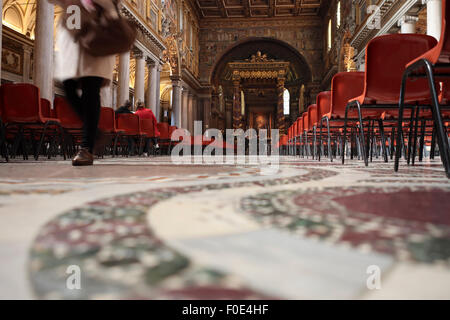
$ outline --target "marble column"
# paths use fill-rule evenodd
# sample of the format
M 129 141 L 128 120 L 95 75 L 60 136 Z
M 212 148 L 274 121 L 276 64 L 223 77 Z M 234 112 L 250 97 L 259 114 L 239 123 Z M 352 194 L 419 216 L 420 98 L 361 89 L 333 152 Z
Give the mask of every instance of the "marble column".
M 188 129 L 193 135 L 194 129 L 193 131 L 194 125 L 194 95 L 191 93 L 189 93 L 188 98 Z
M 113 87 L 111 82 L 108 86 L 106 86 L 102 87 L 100 92 L 101 102 L 101 106 L 103 107 L 107 107 L 112 108 L 113 106 Z
M 128 52 L 119 56 L 119 71 L 118 94 L 118 98 L 117 102 L 119 107 L 123 105 L 129 98 L 130 88 L 129 90 L 130 80 L 130 53 Z
M 181 108 L 182 106 L 181 113 L 181 127 L 185 129 L 189 129 L 188 126 L 188 98 L 189 92 L 187 88 L 183 87 L 182 94 L 182 99 Z
M 401 31 L 399 31 L 403 34 L 411 34 L 416 33 L 416 22 L 418 21 L 418 17 L 414 16 L 405 15 L 398 21 L 398 25 L 401 27 Z
M 46 1 L 37 1 L 36 16 L 35 38 L 34 71 L 34 84 L 40 88 L 41 97 L 53 102 L 53 75 L 54 43 L 54 5 L 50 4 Z
M 238 129 L 243 127 L 241 119 L 241 100 L 240 83 L 240 79 L 236 78 L 234 79 L 233 80 L 233 129 Z
M 175 77 L 170 79 L 172 79 L 172 107 L 173 113 L 172 113 L 175 119 L 174 124 L 179 128 L 181 128 L 181 83 L 179 78 Z
M 155 108 L 156 112 L 155 115 L 158 121 L 162 120 L 161 119 L 161 114 L 160 95 L 160 82 L 162 67 L 162 66 L 158 61 L 156 68 L 156 76 L 155 87 L 156 91 L 155 98 Z
M 145 61 L 144 56 L 142 52 L 138 50 L 137 49 L 134 53 L 135 58 L 136 62 L 135 83 L 135 92 L 134 90 L 135 96 L 135 101 L 137 102 L 139 101 L 144 102 L 145 100 Z
M 283 78 L 278 78 L 277 85 L 278 104 L 277 105 L 277 127 L 279 130 L 280 135 L 285 134 L 285 129 L 286 123 L 285 125 L 284 106 L 284 92 L 285 88 L 284 83 L 285 85 L 285 79 Z
M 24 51 L 23 71 L 23 82 L 26 83 L 30 83 L 30 79 L 31 63 L 32 47 L 28 46 L 29 45 L 24 45 L 23 49 Z M 0 48 L 0 53 L 1 51 L 1 46 Z
M 147 60 L 148 72 L 148 77 L 147 98 L 147 107 L 150 107 L 157 119 L 159 119 L 159 114 L 157 114 L 156 105 L 156 89 L 157 75 L 155 63 L 154 61 L 148 58 Z
M 427 7 L 427 35 L 433 36 L 439 41 L 441 33 L 442 23 L 442 0 L 424 0 L 421 2 L 426 3 Z

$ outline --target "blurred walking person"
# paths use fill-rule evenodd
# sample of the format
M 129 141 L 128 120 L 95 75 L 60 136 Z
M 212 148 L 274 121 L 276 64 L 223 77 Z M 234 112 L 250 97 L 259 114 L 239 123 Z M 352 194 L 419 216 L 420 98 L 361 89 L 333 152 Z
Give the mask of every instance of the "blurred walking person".
M 114 48 L 105 48 L 111 51 L 100 52 L 95 45 L 95 41 L 104 41 L 108 31 L 99 29 L 98 22 L 95 17 L 104 17 L 103 21 L 118 22 L 122 19 L 117 8 L 118 0 L 47 0 L 51 3 L 60 5 L 66 13 L 69 6 L 76 5 L 80 8 L 82 24 L 80 30 L 74 30 L 68 27 L 67 16 L 63 18 L 58 28 L 57 45 L 55 64 L 55 78 L 63 83 L 67 100 L 83 122 L 83 130 L 81 148 L 72 161 L 73 166 L 86 166 L 93 165 L 93 152 L 96 141 L 101 104 L 100 91 L 103 86 L 108 86 L 112 80 L 115 63 L 115 53 Z M 117 49 L 117 53 L 124 50 Z M 98 46 L 103 45 L 98 42 Z

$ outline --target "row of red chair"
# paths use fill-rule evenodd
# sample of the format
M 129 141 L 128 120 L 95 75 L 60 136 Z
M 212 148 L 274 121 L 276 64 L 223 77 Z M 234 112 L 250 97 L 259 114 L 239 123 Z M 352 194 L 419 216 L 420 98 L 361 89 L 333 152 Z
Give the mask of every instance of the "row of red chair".
M 7 140 L 12 140 L 11 149 L 13 156 L 17 153 L 19 146 L 22 146 L 22 152 L 27 159 L 27 141 L 31 141 L 34 151 L 34 156 L 36 160 L 43 151 L 44 146 L 52 147 L 56 151 L 66 157 L 66 153 L 72 153 L 80 142 L 83 124 L 78 116 L 63 97 L 55 97 L 53 110 L 48 100 L 40 98 L 39 88 L 31 84 L 5 84 L 0 87 L 0 93 L 1 139 L 0 150 L 8 160 Z M 115 114 L 113 109 L 102 107 L 100 112 L 99 129 L 107 136 L 112 137 L 114 154 L 118 144 L 119 137 L 125 137 L 138 138 L 141 143 L 143 138 L 156 138 L 154 125 L 150 119 L 141 119 L 135 114 Z M 165 123 L 158 123 L 157 127 L 160 133 L 162 145 L 170 145 L 170 135 L 177 128 Z M 67 149 L 66 144 L 70 140 L 73 148 L 72 152 Z M 37 134 L 40 138 L 36 139 Z
M 377 37 L 370 41 L 366 48 L 366 57 L 365 72 L 349 72 L 339 73 L 332 78 L 331 91 L 320 93 L 317 97 L 317 103 L 308 107 L 307 111 L 300 116 L 289 129 L 288 134 L 289 152 L 295 155 L 300 147 L 300 153 L 320 158 L 322 151 L 322 123 L 327 122 L 328 154 L 333 160 L 332 137 L 336 138 L 333 146 L 340 144 L 340 148 L 336 148 L 336 155 L 340 153 L 343 164 L 346 155 L 347 131 L 350 126 L 352 134 L 350 150 L 354 144 L 359 146 L 360 154 L 367 166 L 372 153 L 374 140 L 378 139 L 386 163 L 388 159 L 388 143 L 396 151 L 395 171 L 397 170 L 401 151 L 407 149 L 407 159 L 409 165 L 411 154 L 414 162 L 419 121 L 421 125 L 421 149 L 427 135 L 433 137 L 432 147 L 436 139 L 447 177 L 450 177 L 450 152 L 448 142 L 448 135 L 444 120 L 450 117 L 447 106 L 450 95 L 450 22 L 450 6 L 446 6 L 446 1 L 442 1 L 443 8 L 441 37 L 439 42 L 427 35 L 411 34 L 396 34 Z M 316 133 L 320 127 L 320 135 Z

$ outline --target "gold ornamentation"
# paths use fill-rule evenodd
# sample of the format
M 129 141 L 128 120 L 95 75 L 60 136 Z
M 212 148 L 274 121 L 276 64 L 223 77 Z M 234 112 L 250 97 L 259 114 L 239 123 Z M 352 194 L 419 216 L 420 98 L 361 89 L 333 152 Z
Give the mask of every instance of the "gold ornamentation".
M 250 59 L 246 59 L 245 61 L 254 62 L 263 62 L 274 61 L 273 59 L 269 59 L 267 58 L 267 54 L 262 54 L 261 51 L 257 51 L 257 53 L 252 55 Z

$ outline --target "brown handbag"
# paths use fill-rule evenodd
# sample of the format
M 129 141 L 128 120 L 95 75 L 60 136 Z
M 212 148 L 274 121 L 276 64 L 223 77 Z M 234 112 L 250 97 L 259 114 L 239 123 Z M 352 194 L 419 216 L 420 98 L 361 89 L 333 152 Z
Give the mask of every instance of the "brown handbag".
M 96 8 L 95 12 L 90 13 L 81 6 L 82 9 L 81 30 L 71 30 L 71 32 L 84 50 L 90 55 L 97 57 L 108 56 L 125 53 L 131 50 L 136 39 L 137 33 L 137 28 L 136 24 L 121 16 L 119 10 L 117 0 L 112 0 L 118 13 L 118 19 L 114 19 L 108 16 L 105 11 L 101 6 L 95 4 Z

